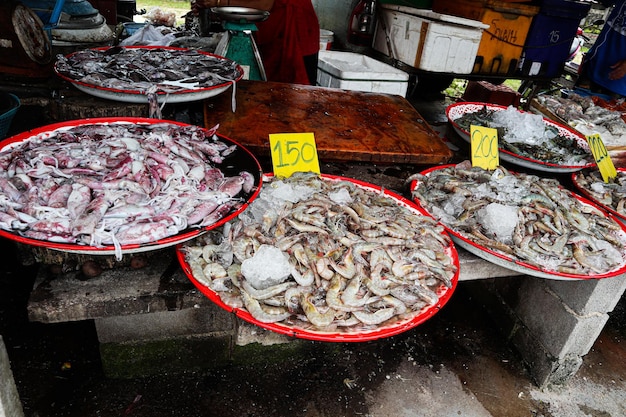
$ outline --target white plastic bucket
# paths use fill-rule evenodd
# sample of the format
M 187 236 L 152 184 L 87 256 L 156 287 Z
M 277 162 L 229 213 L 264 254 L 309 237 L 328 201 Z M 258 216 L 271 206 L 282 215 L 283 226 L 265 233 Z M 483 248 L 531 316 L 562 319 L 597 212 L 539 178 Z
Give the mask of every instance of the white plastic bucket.
M 334 39 L 334 34 L 331 30 L 320 29 L 320 50 L 329 50 L 332 48 L 332 44 Z

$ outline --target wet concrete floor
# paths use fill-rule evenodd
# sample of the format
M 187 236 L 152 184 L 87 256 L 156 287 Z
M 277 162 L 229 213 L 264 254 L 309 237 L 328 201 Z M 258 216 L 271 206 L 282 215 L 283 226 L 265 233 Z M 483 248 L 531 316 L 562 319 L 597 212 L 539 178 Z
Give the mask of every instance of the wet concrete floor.
M 437 417 L 441 416 L 500 417 L 542 416 L 547 417 L 616 417 L 626 415 L 626 300 L 622 299 L 576 375 L 564 387 L 541 390 L 533 382 L 519 356 L 499 333 L 475 295 L 481 291 L 481 282 L 461 282 L 452 298 L 440 312 L 420 326 L 395 337 L 364 343 L 339 343 L 305 342 L 303 350 L 297 355 L 278 358 L 272 362 L 243 365 L 232 364 L 202 371 L 170 373 L 144 378 L 118 380 L 105 377 L 99 357 L 97 336 L 92 321 L 57 324 L 30 323 L 26 316 L 26 304 L 37 266 L 24 267 L 15 256 L 13 242 L 0 238 L 0 245 L 5 261 L 0 276 L 0 332 L 6 344 L 15 380 L 26 417 L 120 417 L 270 416 L 317 417 L 359 416 L 382 417 Z M 208 355 L 212 352 L 196 352 L 197 355 Z
M 208 416 L 233 417 L 290 416 L 315 417 L 360 416 L 383 417 L 436 417 L 440 416 L 501 417 L 543 416 L 548 417 L 618 417 L 626 414 L 626 303 L 621 300 L 577 375 L 564 387 L 543 391 L 534 384 L 517 353 L 510 348 L 474 295 L 481 290 L 480 282 L 461 282 L 450 301 L 439 313 L 417 328 L 391 338 L 363 343 L 339 343 L 305 342 L 297 355 L 280 356 L 274 361 L 244 365 L 232 364 L 194 372 L 184 371 L 134 379 L 109 379 L 103 374 L 94 326 L 90 321 L 59 324 L 29 323 L 25 318 L 25 303 L 32 268 L 20 268 L 4 271 L 0 283 L 1 329 L 26 417 L 81 417 L 90 416 L 181 417 Z M 200 356 L 212 354 L 206 351 L 194 353 Z

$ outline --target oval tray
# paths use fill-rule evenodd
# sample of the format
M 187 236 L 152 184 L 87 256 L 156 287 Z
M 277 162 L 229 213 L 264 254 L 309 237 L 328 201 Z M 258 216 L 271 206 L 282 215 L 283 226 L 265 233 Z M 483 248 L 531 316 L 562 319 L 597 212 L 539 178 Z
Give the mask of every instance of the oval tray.
M 583 173 L 583 171 L 579 171 L 571 174 L 572 181 L 577 190 L 578 190 L 587 198 L 610 213 L 618 220 L 622 223 L 626 224 L 626 215 L 621 214 L 612 207 L 608 205 L 603 203 L 599 200 L 586 188 L 582 185 L 578 179 L 578 176 Z M 619 176 L 626 176 L 626 168 L 622 168 L 618 167 L 616 170 Z
M 109 88 L 77 80 L 59 72 L 57 62 L 54 66 L 54 70 L 57 75 L 63 79 L 69 82 L 81 91 L 93 96 L 106 99 L 132 103 L 148 103 L 149 98 L 146 92 L 139 89 L 125 89 Z M 228 81 L 209 87 L 205 87 L 187 88 L 171 92 L 157 91 L 156 95 L 159 103 L 180 103 L 197 101 L 216 96 L 226 91 L 229 87 L 243 78 L 244 72 L 240 65 L 236 65 L 238 76 L 232 82 Z M 161 49 L 175 51 L 191 51 L 186 48 L 159 46 L 131 46 L 119 47 L 114 48 L 123 48 L 131 50 L 146 51 Z M 194 52 L 221 60 L 232 62 L 232 60 L 221 56 L 198 50 Z M 96 51 L 105 51 L 112 47 L 101 47 L 92 49 Z M 82 51 L 77 51 L 66 56 L 69 57 Z
M 456 272 L 452 280 L 452 284 L 450 288 L 442 284 L 436 292 L 439 298 L 436 303 L 421 310 L 408 317 L 372 330 L 357 332 L 326 332 L 313 330 L 287 324 L 282 322 L 274 323 L 266 323 L 258 321 L 244 308 L 234 308 L 224 303 L 219 294 L 211 289 L 199 279 L 194 276 L 181 245 L 177 245 L 177 255 L 184 272 L 196 287 L 211 300 L 225 310 L 233 313 L 238 317 L 250 323 L 274 332 L 302 339 L 333 342 L 363 342 L 393 336 L 414 328 L 431 317 L 441 309 L 449 300 L 457 286 L 459 270 L 459 263 L 458 254 L 451 240 L 446 252 L 456 267 Z M 380 193 L 394 200 L 400 205 L 405 206 L 419 216 L 423 215 L 417 206 L 409 200 L 381 187 L 353 179 L 329 175 L 321 175 L 324 179 L 332 181 L 349 181 L 362 188 Z
M 503 148 L 499 148 L 499 155 L 502 160 L 518 166 L 539 171 L 554 173 L 568 173 L 575 172 L 582 169 L 595 166 L 595 162 L 579 165 L 561 165 L 542 161 L 516 154 Z M 476 112 L 485 107 L 490 110 L 506 110 L 507 106 L 496 105 L 487 103 L 475 102 L 462 102 L 450 105 L 446 109 L 446 114 L 454 130 L 466 141 L 470 144 L 470 136 L 468 131 L 460 127 L 456 122 L 457 119 L 468 113 Z M 576 139 L 580 146 L 586 149 L 590 149 L 585 137 L 571 128 L 543 117 L 544 124 L 556 127 L 561 135 Z M 590 159 L 594 160 L 590 151 Z
M 212 225 L 204 227 L 190 227 L 172 236 L 148 243 L 121 245 L 121 254 L 129 254 L 154 250 L 175 245 L 195 237 L 227 222 L 246 209 L 249 203 L 258 196 L 262 182 L 262 170 L 259 162 L 249 150 L 229 138 L 217 135 L 220 140 L 236 146 L 235 150 L 219 168 L 224 172 L 231 175 L 236 174 L 243 170 L 250 172 L 255 178 L 255 189 L 246 198 L 246 202 L 239 208 Z M 1 142 L 0 152 L 12 148 L 39 135 L 51 135 L 57 130 L 80 126 L 98 124 L 115 124 L 126 123 L 130 125 L 141 124 L 154 124 L 165 123 L 186 127 L 185 123 L 147 118 L 99 118 L 62 122 L 41 127 L 16 135 Z M 114 255 L 120 253 L 113 245 L 93 246 L 81 244 L 64 243 L 35 239 L 23 236 L 16 232 L 0 229 L 0 236 L 22 243 L 72 253 L 96 255 Z
M 550 270 L 536 266 L 519 259 L 511 257 L 481 245 L 466 237 L 443 223 L 441 223 L 448 232 L 455 243 L 459 246 L 479 257 L 495 264 L 517 272 L 542 278 L 561 280 L 583 280 L 608 278 L 620 275 L 626 273 L 626 255 L 623 256 L 622 264 L 613 270 L 602 274 L 585 275 L 559 272 Z M 614 217 L 592 202 L 574 193 L 568 191 L 572 197 L 576 199 L 582 204 L 592 206 L 606 214 L 607 217 Z M 435 171 L 448 168 L 455 165 L 443 165 L 424 170 L 420 173 L 426 176 Z M 424 214 L 436 218 L 420 202 L 417 198 L 415 202 Z M 626 242 L 626 226 L 619 221 L 617 222 L 622 228 L 620 233 Z M 419 181 L 413 180 L 410 186 L 411 192 L 415 190 L 419 184 Z

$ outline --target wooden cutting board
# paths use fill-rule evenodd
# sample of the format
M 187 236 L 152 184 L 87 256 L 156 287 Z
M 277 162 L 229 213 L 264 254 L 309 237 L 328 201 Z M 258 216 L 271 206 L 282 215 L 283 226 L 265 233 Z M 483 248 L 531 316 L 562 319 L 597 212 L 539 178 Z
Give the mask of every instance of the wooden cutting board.
M 220 126 L 218 132 L 243 145 L 260 157 L 270 157 L 269 134 L 280 133 L 314 133 L 319 159 L 333 161 L 365 161 L 380 163 L 437 164 L 447 162 L 452 156 L 452 152 L 409 102 L 402 96 L 281 83 L 245 80 L 236 84 L 236 109 L 233 113 L 231 90 L 205 101 L 204 115 L 206 127 Z

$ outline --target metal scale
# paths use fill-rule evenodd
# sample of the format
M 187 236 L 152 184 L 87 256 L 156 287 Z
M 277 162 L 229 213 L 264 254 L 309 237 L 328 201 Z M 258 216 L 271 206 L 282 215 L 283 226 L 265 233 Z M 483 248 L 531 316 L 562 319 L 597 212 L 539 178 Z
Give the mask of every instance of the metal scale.
M 243 7 L 216 7 L 209 10 L 222 19 L 224 27 L 226 31 L 217 46 L 215 52 L 218 55 L 223 56 L 236 62 L 244 69 L 244 79 L 266 81 L 267 79 L 265 71 L 259 51 L 253 36 L 253 32 L 257 30 L 255 23 L 266 20 L 269 16 L 269 12 L 251 8 Z
M 0 73 L 30 77 L 47 77 L 51 72 L 52 45 L 45 31 L 43 24 L 37 15 L 29 8 L 17 2 L 3 2 L 0 6 L 0 21 L 5 21 L 0 24 Z
M 47 78 L 53 74 L 53 57 L 58 53 L 68 53 L 80 48 L 108 45 L 114 39 L 114 35 L 103 16 L 85 0 L 0 0 L 0 75 L 5 74 L 33 78 Z

